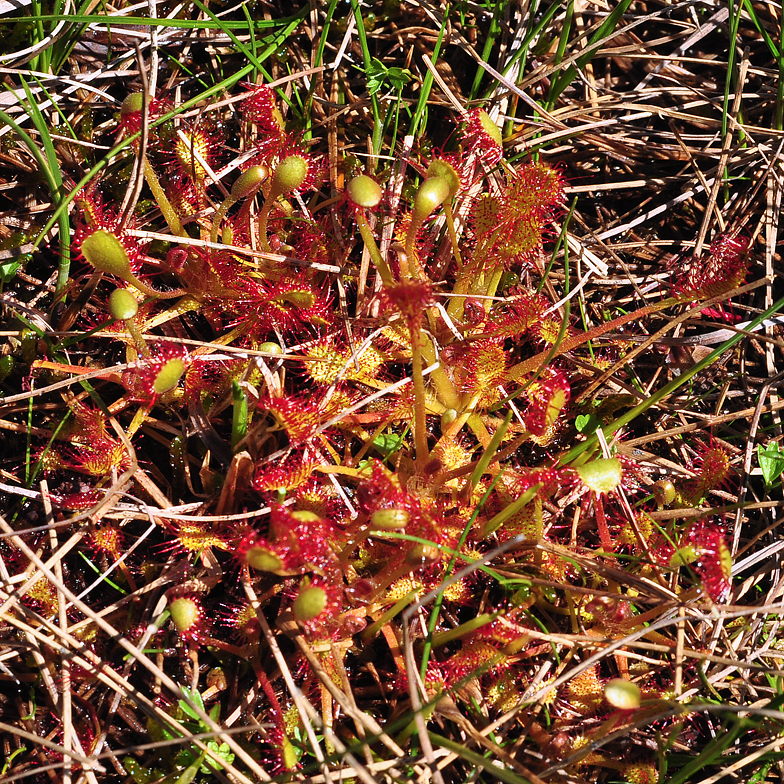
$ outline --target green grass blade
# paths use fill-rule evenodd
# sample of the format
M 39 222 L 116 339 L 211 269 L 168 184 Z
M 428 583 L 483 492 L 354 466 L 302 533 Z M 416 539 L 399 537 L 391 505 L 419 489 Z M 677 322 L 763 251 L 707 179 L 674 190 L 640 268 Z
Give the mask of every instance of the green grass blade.
M 572 26 L 574 14 L 574 4 L 572 0 L 567 4 L 565 15 L 557 45 L 554 55 L 554 64 L 559 65 L 563 60 Z M 559 79 L 554 79 L 551 83 L 548 97 L 544 107 L 549 111 L 554 107 L 563 88 L 559 88 Z
M 738 718 L 730 729 L 718 735 L 710 742 L 698 756 L 686 765 L 666 782 L 666 784 L 686 784 L 696 774 L 700 773 L 705 768 L 719 758 L 741 735 L 754 727 L 757 722 L 748 722 Z
M 416 137 L 418 129 L 424 118 L 434 79 L 429 69 L 423 80 L 417 105 L 409 131 L 409 135 Z M 444 11 L 444 20 L 439 31 L 438 37 L 435 45 L 431 61 L 435 65 L 440 54 L 447 22 L 450 6 L 447 4 Z
M 428 735 L 432 742 L 436 745 L 449 750 L 465 761 L 483 770 L 490 776 L 506 784 L 531 784 L 530 779 L 524 777 L 506 767 L 501 767 L 495 763 L 494 759 L 483 756 L 468 749 L 463 745 L 441 735 L 428 731 Z
M 358 0 L 351 0 L 351 6 L 356 24 L 357 32 L 363 59 L 363 66 L 367 75 L 369 73 L 372 61 L 372 56 L 369 49 L 368 41 L 361 10 Z M 372 146 L 374 154 L 378 155 L 380 151 L 381 143 L 382 124 L 379 101 L 376 95 L 368 91 L 373 119 Z
M 62 195 L 62 180 L 58 165 L 55 172 L 50 169 L 49 161 L 26 131 L 19 126 L 10 116 L 0 110 L 0 120 L 10 127 L 34 157 L 51 193 L 56 210 L 33 243 L 35 248 L 39 245 L 56 221 L 58 225 L 61 258 L 59 264 L 56 288 L 56 293 L 62 292 L 68 280 L 70 267 L 70 224 L 67 212 L 67 203 L 71 200 Z M 50 145 L 52 139 L 47 135 Z
M 641 403 L 628 411 L 603 428 L 603 433 L 608 441 L 619 430 L 665 398 L 672 394 L 696 375 L 719 359 L 723 354 L 747 336 L 744 332 L 739 332 L 715 349 L 711 353 L 691 367 L 685 370 L 677 377 L 659 390 L 653 393 Z M 584 452 L 595 447 L 597 440 L 596 433 L 584 442 L 571 449 L 559 459 L 559 465 L 567 465 Z M 784 297 L 775 302 L 771 307 L 751 321 L 747 327 L 746 331 L 750 331 L 767 319 L 784 309 Z
M 503 13 L 505 3 L 502 2 L 495 5 L 493 9 L 493 13 L 489 29 L 484 42 L 481 58 L 483 62 L 487 62 L 496 43 L 497 38 L 501 32 L 501 28 L 499 20 Z M 478 92 L 485 72 L 484 68 L 478 67 L 469 95 L 469 100 L 474 99 Z
M 549 98 L 553 105 L 557 101 L 561 94 L 575 78 L 578 70 L 583 68 L 595 55 L 602 42 L 612 33 L 631 4 L 632 0 L 622 0 L 611 12 L 590 38 L 584 52 L 577 58 L 575 62 L 558 75 L 552 88 Z

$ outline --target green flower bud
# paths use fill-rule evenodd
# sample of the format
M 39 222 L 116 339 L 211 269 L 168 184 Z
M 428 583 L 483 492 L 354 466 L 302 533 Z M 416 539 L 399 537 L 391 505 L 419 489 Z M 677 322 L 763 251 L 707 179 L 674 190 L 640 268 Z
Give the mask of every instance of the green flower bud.
M 315 296 L 310 290 L 293 290 L 280 293 L 275 299 L 280 302 L 285 302 L 293 305 L 299 308 L 311 308 L 315 303 Z
M 672 568 L 678 568 L 687 564 L 693 563 L 698 560 L 700 554 L 693 544 L 688 544 L 677 549 L 672 555 L 669 562 L 669 566 Z
M 660 509 L 668 505 L 673 502 L 676 496 L 676 489 L 671 480 L 664 479 L 656 482 L 653 486 L 652 490 L 657 503 Z
M 367 175 L 359 175 L 351 180 L 348 184 L 346 189 L 349 197 L 353 203 L 360 207 L 367 208 L 371 208 L 377 206 L 381 200 L 382 196 L 382 189 L 376 181 Z
M 407 510 L 398 508 L 379 509 L 372 514 L 370 522 L 372 527 L 382 530 L 393 530 L 405 528 L 409 521 L 410 516 Z
M 269 174 L 268 170 L 265 166 L 259 165 L 250 168 L 241 175 L 234 183 L 231 189 L 231 196 L 234 200 L 238 200 L 247 197 L 256 191 L 267 178 Z
M 296 510 L 291 513 L 291 517 L 296 520 L 303 523 L 316 523 L 321 522 L 322 518 L 317 514 L 309 510 Z
M 605 686 L 605 698 L 610 705 L 621 710 L 634 710 L 640 707 L 641 694 L 639 688 L 636 684 L 620 678 L 616 678 L 609 681 Z
M 91 234 L 82 242 L 81 251 L 86 260 L 97 270 L 104 273 L 111 274 L 127 282 L 134 278 L 127 253 L 122 244 L 116 236 L 108 231 L 101 229 Z
M 308 172 L 308 163 L 302 156 L 296 155 L 290 155 L 279 163 L 273 175 L 272 184 L 273 191 L 278 194 L 287 193 L 301 187 L 307 178 Z
M 429 545 L 420 543 L 416 543 L 406 553 L 405 559 L 408 563 L 420 565 L 421 564 L 431 563 L 439 559 L 441 552 L 439 548 L 435 545 Z
M 269 354 L 282 354 L 283 352 L 282 347 L 277 343 L 269 341 L 271 342 L 265 342 L 258 346 L 258 351 Z
M 449 198 L 453 198 L 459 190 L 460 186 L 460 178 L 453 166 L 443 159 L 435 159 L 429 165 L 425 175 L 426 179 L 431 179 L 437 177 L 443 178 L 449 184 Z
M 126 321 L 135 317 L 138 311 L 138 302 L 131 292 L 123 288 L 118 288 L 113 291 L 108 299 L 109 311 L 112 317 L 117 320 Z
M 101 229 L 88 236 L 81 244 L 81 252 L 84 257 L 97 271 L 114 276 L 150 295 L 156 295 L 155 291 L 136 278 L 131 269 L 130 262 L 126 251 L 119 239 L 111 232 Z
M 413 212 L 413 221 L 422 221 L 443 203 L 450 196 L 450 187 L 448 181 L 442 177 L 434 177 L 425 180 L 420 187 L 415 198 Z
M 447 429 L 451 424 L 457 420 L 458 416 L 458 412 L 454 409 L 446 409 L 443 413 L 441 417 L 441 425 L 442 431 Z
M 144 98 L 143 93 L 139 92 L 128 94 L 121 104 L 120 111 L 121 116 L 125 116 L 142 111 Z
M 281 558 L 267 549 L 262 547 L 250 547 L 245 555 L 245 560 L 248 566 L 261 571 L 265 571 L 277 574 L 283 569 L 283 562 Z

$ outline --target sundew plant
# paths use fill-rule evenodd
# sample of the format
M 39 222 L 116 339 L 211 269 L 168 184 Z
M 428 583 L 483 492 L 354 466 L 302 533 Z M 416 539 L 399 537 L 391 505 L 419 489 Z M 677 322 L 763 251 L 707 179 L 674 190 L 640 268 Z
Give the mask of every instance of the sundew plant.
M 1 11 L 4 92 L 0 97 L 0 278 L 3 322 L 0 351 L 0 723 L 3 781 L 128 782 L 464 782 L 668 782 L 776 779 L 781 765 L 782 693 L 778 511 L 782 504 L 778 243 L 784 115 L 781 9 L 762 2 L 505 3 L 315 2 L 296 8 L 272 1 L 165 4 L 37 4 Z

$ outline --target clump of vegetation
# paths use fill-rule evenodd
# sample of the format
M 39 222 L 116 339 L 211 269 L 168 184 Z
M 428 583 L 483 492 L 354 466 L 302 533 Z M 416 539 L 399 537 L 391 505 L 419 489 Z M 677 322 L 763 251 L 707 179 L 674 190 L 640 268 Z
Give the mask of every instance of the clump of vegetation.
M 783 301 L 774 284 L 776 229 L 759 188 L 780 194 L 780 166 L 763 138 L 781 136 L 783 97 L 760 83 L 761 104 L 743 108 L 744 80 L 761 78 L 735 50 L 741 39 L 781 68 L 780 21 L 759 3 L 731 9 L 729 31 L 675 2 L 652 13 L 627 0 L 611 11 L 507 6 L 451 9 L 448 19 L 403 3 L 305 9 L 287 19 L 275 8 L 262 25 L 235 10 L 195 9 L 225 36 L 206 64 L 185 49 L 166 67 L 124 47 L 119 61 L 137 58 L 140 84 L 113 84 L 114 112 L 87 101 L 52 112 L 44 82 L 34 91 L 17 63 L 19 113 L 0 111 L 8 141 L 3 165 L 20 168 L 33 156 L 51 199 L 5 242 L 3 384 L 2 646 L 3 678 L 17 696 L 1 704 L 8 780 L 289 781 L 349 774 L 366 782 L 406 779 L 673 782 L 743 769 L 759 781 L 775 771 L 781 729 L 775 575 L 762 565 L 782 493 L 774 388 L 777 341 L 769 335 Z M 676 55 L 645 76 L 634 58 L 695 30 L 726 56 L 727 89 L 677 110 L 667 103 L 682 93 L 646 87 L 670 78 Z M 75 29 L 70 50 L 42 35 L 31 68 L 55 75 L 82 56 Z M 421 75 L 384 46 L 416 23 L 429 29 Z M 642 106 L 643 95 L 673 122 L 718 132 L 718 148 L 705 136 L 624 113 Z M 627 196 L 639 188 L 664 189 L 694 175 L 691 196 Z M 191 7 L 176 10 L 176 21 L 199 41 Z M 444 45 L 477 56 L 445 68 Z M 694 138 L 717 158 L 708 180 Z M 690 97 L 720 88 L 686 81 Z M 481 54 L 465 37 L 483 35 Z

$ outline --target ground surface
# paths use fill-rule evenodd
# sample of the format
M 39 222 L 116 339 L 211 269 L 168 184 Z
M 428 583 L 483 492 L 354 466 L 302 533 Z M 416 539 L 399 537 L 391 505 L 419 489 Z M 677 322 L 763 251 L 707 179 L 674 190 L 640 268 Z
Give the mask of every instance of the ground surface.
M 1 781 L 308 781 L 699 782 L 779 780 L 782 744 L 780 480 L 781 258 L 778 245 L 784 138 L 784 43 L 780 6 L 768 2 L 476 3 L 209 3 L 34 3 L 0 9 L 0 281 L 0 683 Z

